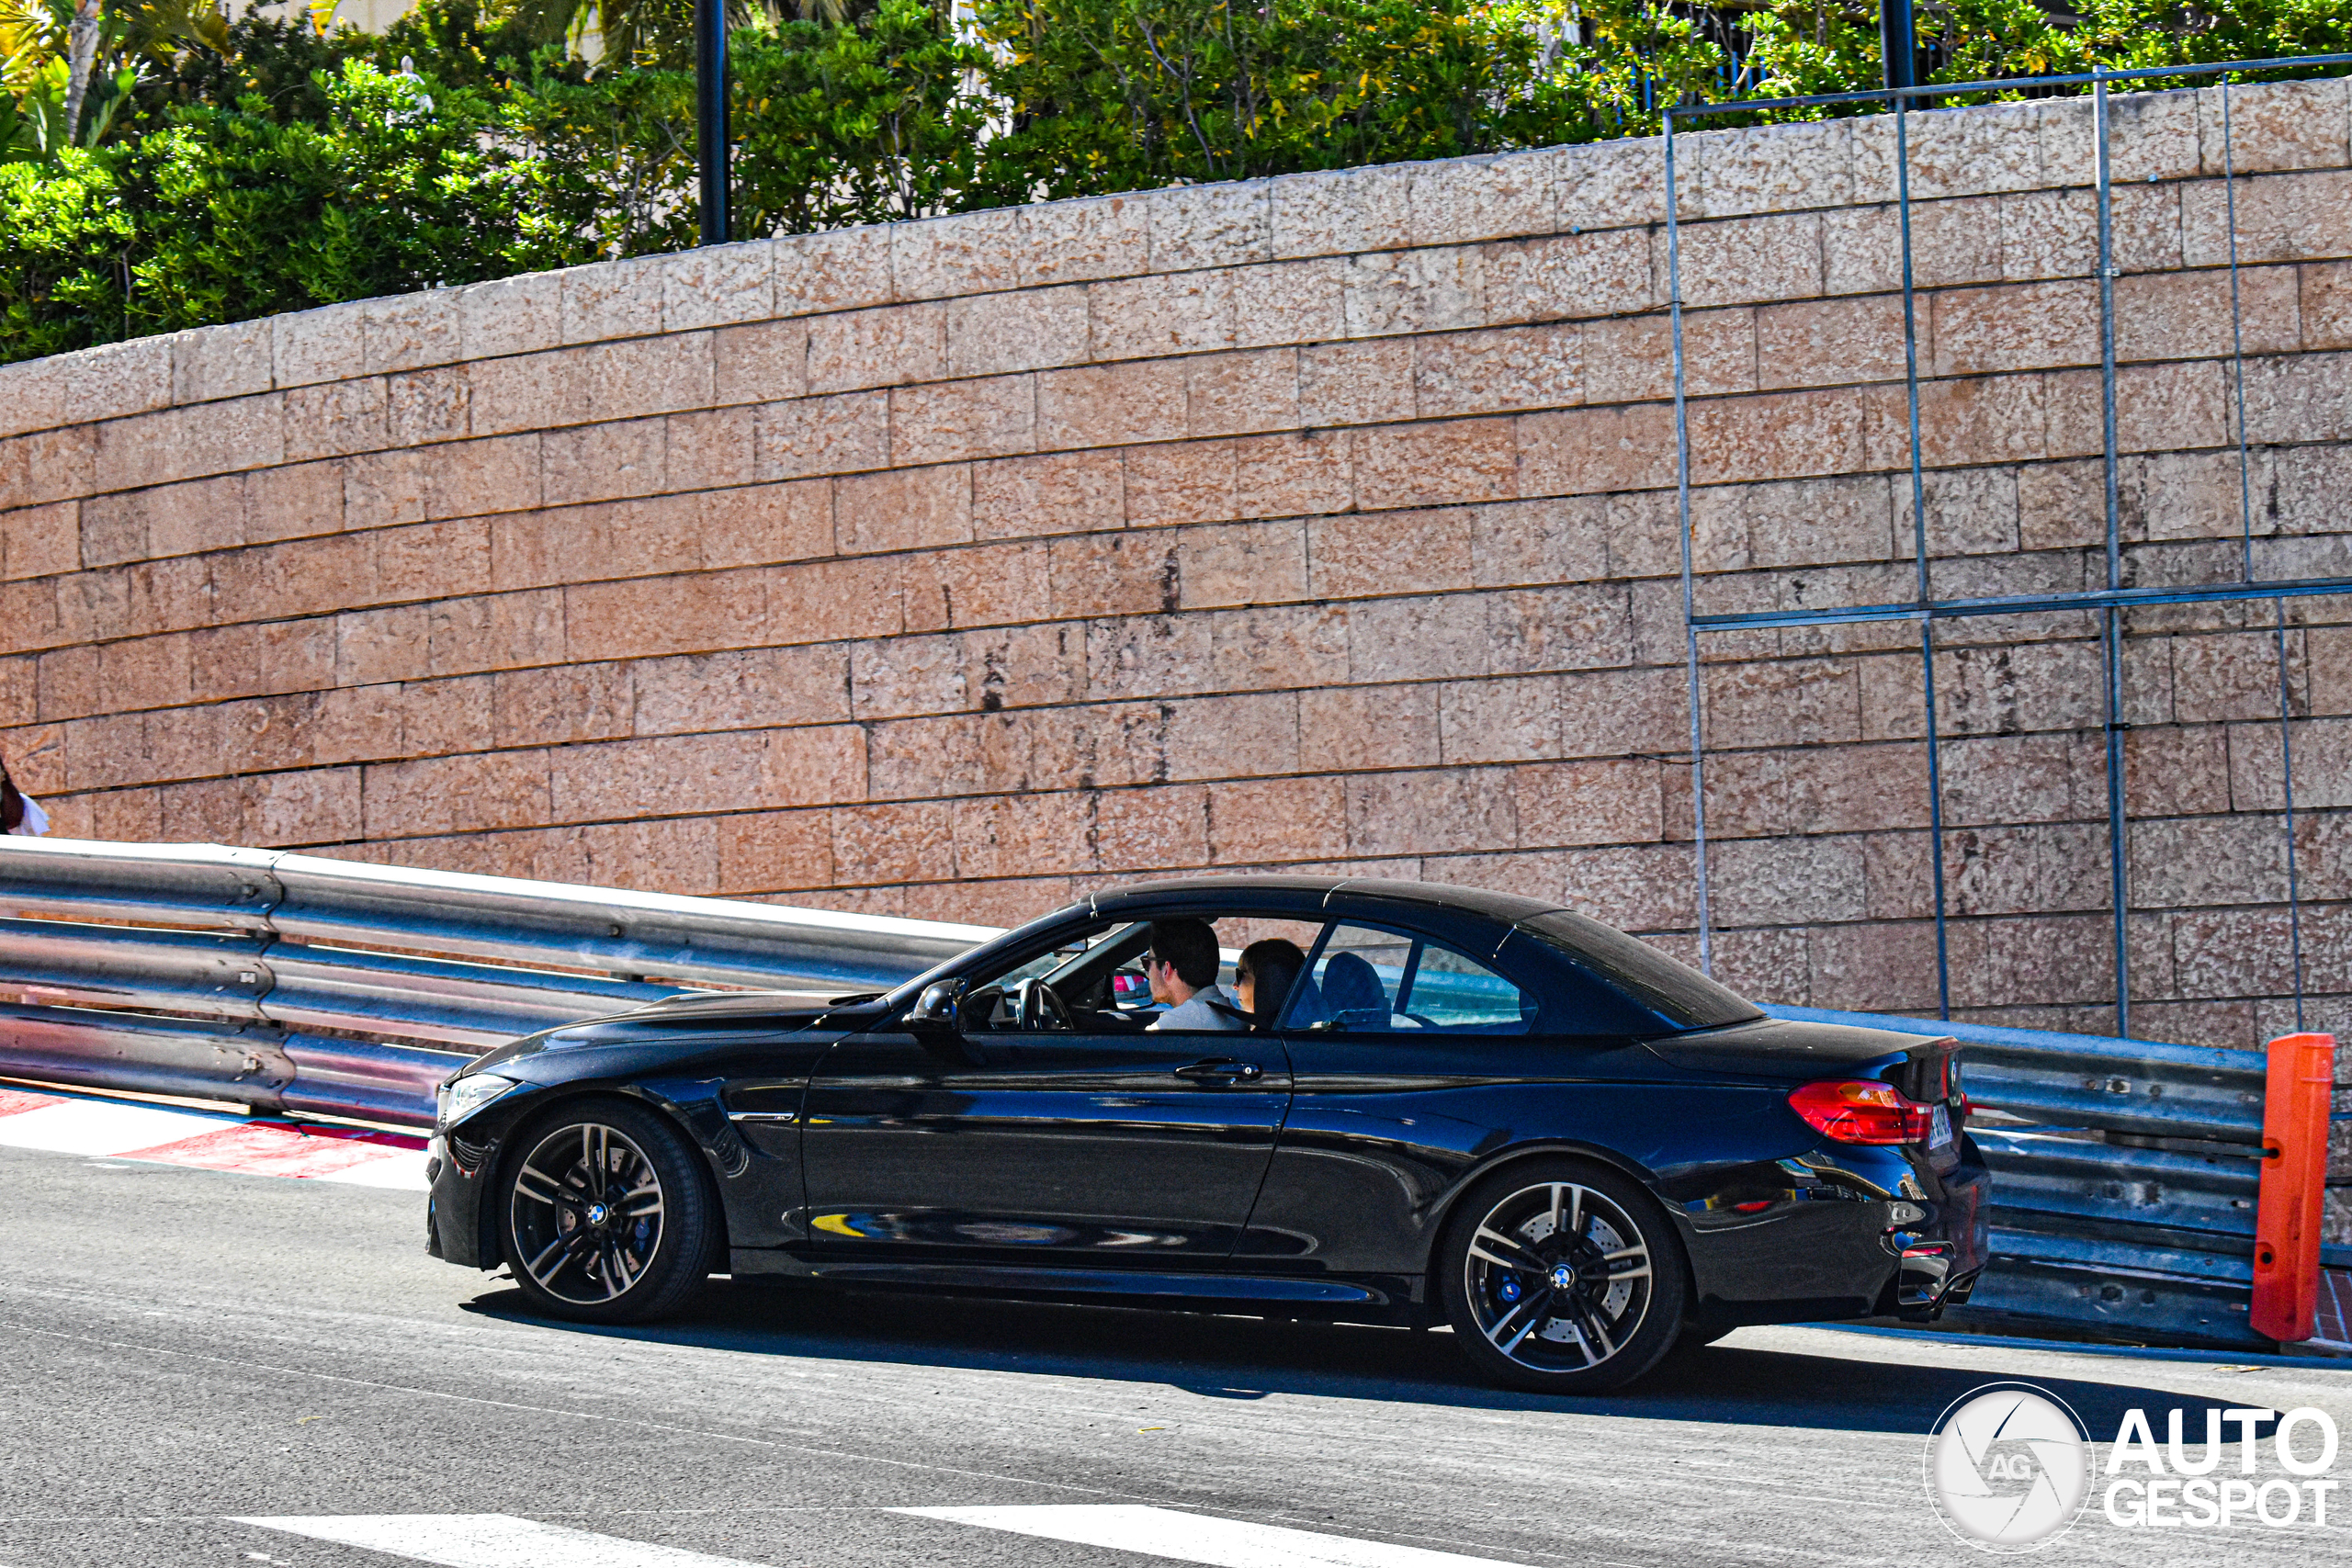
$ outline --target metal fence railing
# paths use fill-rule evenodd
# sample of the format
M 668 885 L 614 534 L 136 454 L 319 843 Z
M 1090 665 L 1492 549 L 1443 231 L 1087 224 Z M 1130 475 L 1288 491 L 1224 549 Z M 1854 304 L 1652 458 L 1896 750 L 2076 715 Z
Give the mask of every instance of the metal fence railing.
M 893 986 L 996 933 L 989 928 L 401 869 L 243 848 L 0 840 L 0 990 L 24 998 L 0 1008 L 0 1076 L 118 1090 L 216 1098 L 271 1110 L 428 1126 L 435 1083 L 472 1055 L 523 1033 L 705 987 L 752 987 L 820 996 Z M 1779 1007 L 1775 1014 L 1961 1037 L 1973 1134 L 1996 1172 L 1993 1265 L 1961 1319 L 2062 1324 L 2130 1338 L 2253 1347 L 2266 1343 L 2246 1325 L 2266 1097 L 2262 1054 Z

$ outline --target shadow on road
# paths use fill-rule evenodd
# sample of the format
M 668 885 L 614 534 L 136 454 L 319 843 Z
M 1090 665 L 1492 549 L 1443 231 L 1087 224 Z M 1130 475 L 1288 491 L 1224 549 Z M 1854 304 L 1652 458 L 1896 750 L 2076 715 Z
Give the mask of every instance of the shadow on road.
M 1166 1384 L 1205 1397 L 1251 1401 L 1277 1392 L 1499 1410 L 1569 1410 L 1663 1420 L 1920 1433 L 1960 1395 L 1985 1382 L 2020 1376 L 2069 1403 L 2095 1436 L 2114 1432 L 2125 1410 L 2205 1405 L 2210 1397 L 2170 1392 L 2137 1381 L 2148 1366 L 2118 1360 L 2113 1379 L 2058 1378 L 2008 1365 L 2001 1354 L 1977 1351 L 1966 1369 L 1905 1364 L 1905 1341 L 1855 1336 L 1851 1356 L 1818 1355 L 1719 1345 L 1676 1355 L 1633 1388 L 1608 1398 L 1563 1399 L 1493 1388 L 1476 1381 L 1445 1334 L 1154 1311 L 788 1285 L 715 1285 L 687 1315 L 662 1325 L 605 1327 L 533 1318 L 518 1291 L 492 1290 L 466 1304 L 466 1311 L 595 1336 L 770 1356 L 1021 1372 Z

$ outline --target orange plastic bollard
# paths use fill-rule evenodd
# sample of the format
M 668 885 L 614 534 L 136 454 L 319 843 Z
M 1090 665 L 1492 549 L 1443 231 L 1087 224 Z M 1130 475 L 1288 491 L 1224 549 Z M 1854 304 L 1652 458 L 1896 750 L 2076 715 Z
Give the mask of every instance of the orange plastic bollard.
M 2304 1341 L 2314 1334 L 2321 1252 L 2322 1207 L 2326 1168 L 2335 1038 L 2329 1034 L 2298 1033 L 2273 1040 L 2268 1045 L 2264 1123 L 2264 1159 L 2259 1184 L 2250 1325 L 2257 1332 L 2280 1342 Z

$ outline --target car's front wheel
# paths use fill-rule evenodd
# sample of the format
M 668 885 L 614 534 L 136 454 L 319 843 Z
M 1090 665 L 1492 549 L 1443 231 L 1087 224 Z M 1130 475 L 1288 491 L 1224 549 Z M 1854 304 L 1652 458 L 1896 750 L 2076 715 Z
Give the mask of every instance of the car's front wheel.
M 1468 1357 L 1487 1377 L 1514 1386 L 1558 1393 L 1595 1393 L 1617 1389 L 1647 1372 L 1673 1346 L 1682 1325 L 1688 1286 L 1680 1246 L 1665 1213 L 1637 1182 L 1612 1170 L 1578 1161 L 1545 1159 L 1514 1165 L 1482 1182 L 1462 1199 L 1441 1257 L 1441 1282 L 1452 1327 Z
M 503 1168 L 504 1244 L 515 1283 L 539 1311 L 579 1320 L 609 1323 L 645 1321 L 675 1313 L 702 1286 L 713 1267 L 719 1228 L 698 1155 L 674 1127 L 650 1111 L 618 1100 L 599 1100 L 553 1108 L 520 1130 Z

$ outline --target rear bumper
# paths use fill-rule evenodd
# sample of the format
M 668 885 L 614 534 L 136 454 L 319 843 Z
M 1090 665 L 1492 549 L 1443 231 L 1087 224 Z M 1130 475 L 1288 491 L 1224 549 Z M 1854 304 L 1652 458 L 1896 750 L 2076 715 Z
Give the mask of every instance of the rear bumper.
M 1956 1166 L 1939 1174 L 1901 1149 L 1828 1145 L 1799 1158 L 1754 1168 L 1716 1192 L 1680 1202 L 1678 1217 L 1692 1268 L 1693 1319 L 1707 1327 L 1893 1315 L 1928 1322 L 1971 1292 L 1988 1257 L 1989 1175 L 1970 1141 L 1962 1136 Z

